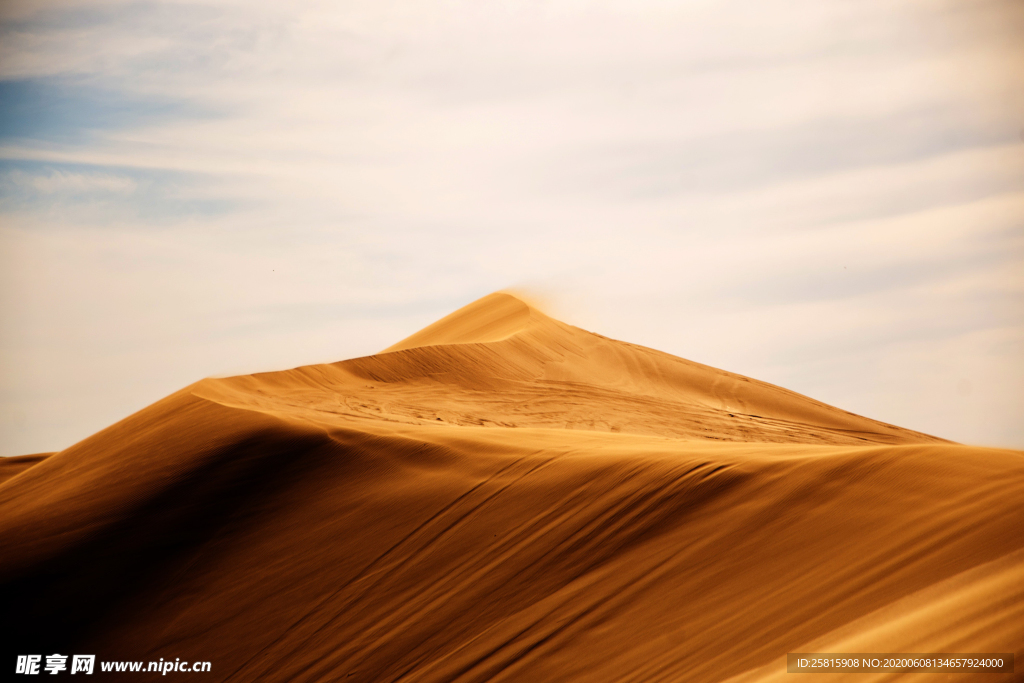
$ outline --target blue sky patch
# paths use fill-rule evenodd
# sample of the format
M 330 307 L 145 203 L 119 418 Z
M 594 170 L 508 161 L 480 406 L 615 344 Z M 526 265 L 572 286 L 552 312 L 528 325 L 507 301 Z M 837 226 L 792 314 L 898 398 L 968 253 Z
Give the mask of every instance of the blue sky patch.
M 140 127 L 183 117 L 194 118 L 205 115 L 196 106 L 178 101 L 149 98 L 102 86 L 60 78 L 37 78 L 33 79 L 0 80 L 0 141 L 31 140 L 64 143 L 83 141 L 96 132 Z

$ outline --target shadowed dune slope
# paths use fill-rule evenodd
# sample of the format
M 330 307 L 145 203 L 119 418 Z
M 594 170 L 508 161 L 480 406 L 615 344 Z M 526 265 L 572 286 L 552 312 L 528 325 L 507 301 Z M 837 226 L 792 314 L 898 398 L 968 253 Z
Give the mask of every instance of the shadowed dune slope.
M 0 458 L 0 483 L 15 476 L 24 470 L 37 464 L 53 453 L 40 453 L 38 454 Z
M 281 372 L 198 382 L 57 454 L 19 458 L 0 485 L 0 580 L 4 585 L 5 653 L 95 653 L 100 660 L 207 660 L 209 681 L 753 681 L 783 677 L 786 651 L 990 651 L 1024 653 L 1024 453 L 956 445 L 840 411 L 792 392 L 569 327 L 501 293 L 472 304 L 377 356 Z M 1020 675 L 986 674 L 985 680 L 1021 680 Z

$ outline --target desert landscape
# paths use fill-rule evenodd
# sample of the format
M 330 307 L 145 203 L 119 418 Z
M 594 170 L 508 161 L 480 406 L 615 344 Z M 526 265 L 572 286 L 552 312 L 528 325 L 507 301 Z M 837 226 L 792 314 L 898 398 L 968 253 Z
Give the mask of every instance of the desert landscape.
M 495 292 L 375 355 L 330 364 L 196 382 L 63 451 L 0 459 L 0 573 L 5 589 L 6 650 L 13 653 L 93 653 L 101 660 L 209 660 L 212 671 L 185 677 L 213 681 L 755 681 L 818 678 L 785 673 L 788 652 L 1014 652 L 1021 672 L 1024 639 L 1024 452 L 961 445 L 852 414 L 782 388 L 565 325 L 514 294 Z M 1024 680 L 1022 674 L 828 674 L 826 680 Z M 152 679 L 153 673 L 117 673 L 116 680 Z

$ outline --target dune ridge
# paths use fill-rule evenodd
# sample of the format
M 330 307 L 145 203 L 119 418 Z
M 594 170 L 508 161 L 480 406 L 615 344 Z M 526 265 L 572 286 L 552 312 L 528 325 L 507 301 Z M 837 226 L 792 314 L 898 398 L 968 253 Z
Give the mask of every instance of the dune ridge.
M 858 416 L 772 385 L 642 347 L 609 339 L 557 321 L 509 294 L 498 292 L 472 303 L 385 350 L 379 355 L 293 370 L 201 382 L 194 391 L 209 398 L 252 408 L 265 405 L 277 411 L 293 408 L 305 416 L 317 414 L 328 423 L 335 415 L 362 416 L 414 424 L 436 421 L 478 426 L 567 428 L 734 441 L 829 443 L 941 443 L 945 440 Z M 281 405 L 285 393 L 289 407 Z
M 785 653 L 815 647 L 1013 652 L 1024 657 L 1024 509 L 1024 452 L 963 446 L 847 413 L 787 390 L 567 326 L 506 293 L 475 302 L 375 356 L 272 373 L 199 381 L 59 453 L 22 457 L 0 483 L 0 575 L 5 591 L 4 621 L 20 625 L 4 642 L 9 652 L 95 652 L 100 659 L 145 660 L 167 657 L 213 662 L 208 681 L 680 681 L 769 680 L 783 675 Z M 985 674 L 986 680 L 1021 680 L 1020 674 Z M 859 675 L 857 680 L 892 680 L 892 674 Z

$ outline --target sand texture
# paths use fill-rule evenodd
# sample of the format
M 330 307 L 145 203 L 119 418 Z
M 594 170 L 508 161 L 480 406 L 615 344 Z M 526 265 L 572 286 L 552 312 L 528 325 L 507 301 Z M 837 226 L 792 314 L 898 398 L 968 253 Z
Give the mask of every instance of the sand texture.
M 24 456 L 0 463 L 0 578 L 4 585 L 5 652 L 95 653 L 99 659 L 150 660 L 161 657 L 212 661 L 211 673 L 167 676 L 207 681 L 644 681 L 897 680 L 897 674 L 786 675 L 787 651 L 1014 652 L 1024 672 L 1024 452 L 959 445 L 849 413 L 781 388 L 568 326 L 501 292 L 475 302 L 374 356 L 279 372 L 199 381 L 59 453 Z M 920 680 L 1022 681 L 1019 674 L 918 674 Z M 155 675 L 119 673 L 112 680 L 153 680 Z

